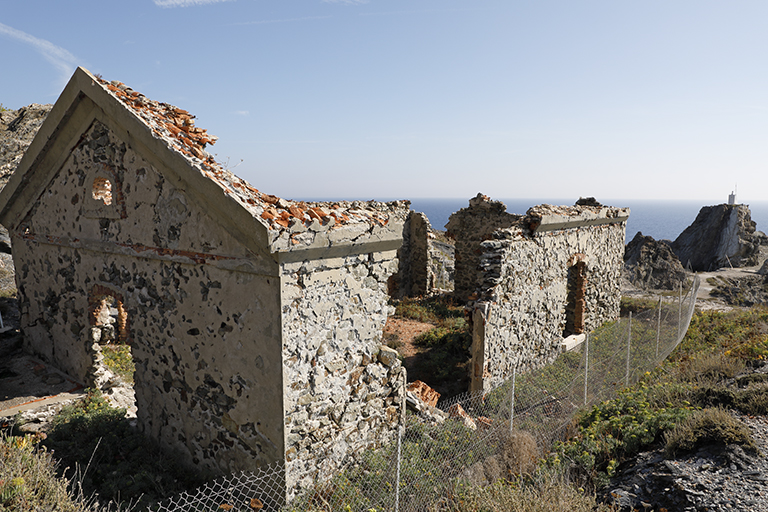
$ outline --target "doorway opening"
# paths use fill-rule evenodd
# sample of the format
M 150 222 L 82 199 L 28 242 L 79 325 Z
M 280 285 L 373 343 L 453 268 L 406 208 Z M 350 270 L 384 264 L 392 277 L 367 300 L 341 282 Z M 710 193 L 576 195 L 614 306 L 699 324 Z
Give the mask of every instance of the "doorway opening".
M 122 294 L 102 285 L 95 285 L 89 298 L 89 315 L 90 319 L 89 348 L 93 361 L 88 384 L 99 389 L 118 406 L 126 408 L 129 416 L 135 416 L 136 408 L 133 389 L 135 368 L 129 334 L 129 320 L 125 308 Z

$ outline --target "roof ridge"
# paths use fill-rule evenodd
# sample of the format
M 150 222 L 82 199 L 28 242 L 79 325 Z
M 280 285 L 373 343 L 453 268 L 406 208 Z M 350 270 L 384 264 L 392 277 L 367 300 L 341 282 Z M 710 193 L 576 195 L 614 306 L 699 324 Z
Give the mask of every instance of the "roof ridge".
M 310 227 L 316 222 L 324 229 L 333 229 L 349 223 L 364 222 L 385 226 L 394 207 L 402 208 L 404 204 L 399 201 L 385 203 L 374 201 L 345 201 L 311 202 L 287 200 L 258 190 L 245 180 L 226 169 L 205 150 L 206 145 L 214 145 L 219 137 L 208 134 L 206 130 L 194 125 L 195 116 L 183 109 L 167 103 L 154 101 L 119 81 L 108 81 L 96 75 L 97 80 L 103 88 L 129 108 L 150 128 L 154 135 L 167 142 L 172 148 L 181 153 L 207 177 L 222 187 L 227 194 L 235 199 L 255 217 L 259 218 L 270 231 L 284 232 L 299 223 L 305 228 Z

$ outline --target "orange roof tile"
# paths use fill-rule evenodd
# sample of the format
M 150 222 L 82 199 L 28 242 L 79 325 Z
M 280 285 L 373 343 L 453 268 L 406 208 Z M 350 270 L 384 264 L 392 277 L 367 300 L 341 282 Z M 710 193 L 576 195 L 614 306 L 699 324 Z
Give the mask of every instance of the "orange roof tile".
M 97 77 L 102 86 L 132 110 L 152 131 L 159 138 L 163 139 L 174 149 L 183 155 L 207 177 L 216 183 L 255 217 L 259 219 L 272 231 L 284 231 L 296 221 L 308 227 L 314 220 L 331 228 L 353 223 L 365 223 L 373 225 L 387 225 L 390 215 L 408 208 L 409 201 L 383 203 L 368 201 L 308 202 L 287 200 L 261 192 L 247 182 L 221 166 L 204 148 L 208 145 L 213 145 L 218 138 L 195 126 L 195 117 L 187 111 L 166 103 L 154 101 L 118 81 L 107 81 Z

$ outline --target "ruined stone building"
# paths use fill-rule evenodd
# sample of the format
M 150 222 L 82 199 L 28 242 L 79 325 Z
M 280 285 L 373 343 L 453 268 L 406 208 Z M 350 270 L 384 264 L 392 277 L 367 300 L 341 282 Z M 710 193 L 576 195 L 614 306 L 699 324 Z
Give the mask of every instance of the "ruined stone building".
M 559 206 L 541 205 L 533 207 L 524 215 L 508 214 L 503 203 L 479 194 L 466 207 L 452 215 L 447 226 L 448 232 L 456 241 L 456 295 L 471 300 L 473 326 L 471 391 L 487 390 L 510 378 L 514 369 L 521 370 L 542 365 L 551 360 L 560 352 L 564 338 L 590 331 L 604 322 L 619 317 L 620 281 L 623 262 L 625 229 L 630 209 L 595 205 Z
M 445 235 L 433 229 L 427 216 L 420 212 L 410 211 L 409 215 L 405 222 L 403 234 L 403 243 L 398 253 L 399 269 L 395 277 L 399 297 L 410 297 L 427 296 L 438 293 L 453 291 L 454 281 L 454 245 L 445 239 Z
M 286 489 L 335 467 L 352 453 L 374 444 L 399 420 L 403 370 L 391 350 L 380 349 L 381 331 L 388 313 L 387 280 L 397 269 L 396 255 L 408 209 L 407 202 L 376 203 L 370 202 L 308 203 L 288 201 L 261 192 L 216 164 L 203 148 L 216 139 L 197 127 L 187 111 L 151 100 L 118 82 L 105 82 L 80 67 L 74 74 L 0 196 L 0 221 L 11 232 L 25 347 L 80 380 L 94 382 L 101 341 L 113 338 L 129 342 L 136 366 L 135 387 L 139 425 L 148 435 L 176 449 L 187 461 L 223 474 L 285 460 Z

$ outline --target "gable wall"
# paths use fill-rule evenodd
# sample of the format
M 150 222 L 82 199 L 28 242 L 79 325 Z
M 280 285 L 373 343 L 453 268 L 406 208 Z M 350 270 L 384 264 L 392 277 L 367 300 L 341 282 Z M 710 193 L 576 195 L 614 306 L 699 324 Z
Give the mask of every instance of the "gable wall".
M 137 368 L 135 376 L 139 423 L 150 435 L 178 449 L 189 460 L 222 473 L 283 459 L 283 432 L 280 285 L 276 263 L 267 256 L 249 252 L 131 148 L 118 140 L 105 126 L 95 122 L 12 235 L 25 342 L 32 350 L 81 379 L 88 379 L 94 352 L 89 297 L 109 289 L 122 299 L 127 316 L 127 334 Z M 113 181 L 111 206 L 92 198 L 92 183 L 99 176 Z

